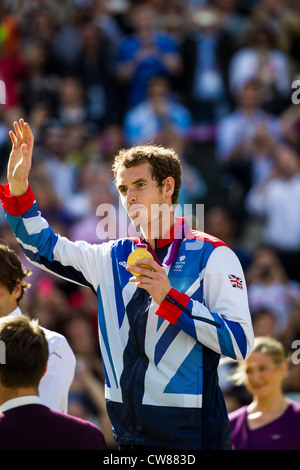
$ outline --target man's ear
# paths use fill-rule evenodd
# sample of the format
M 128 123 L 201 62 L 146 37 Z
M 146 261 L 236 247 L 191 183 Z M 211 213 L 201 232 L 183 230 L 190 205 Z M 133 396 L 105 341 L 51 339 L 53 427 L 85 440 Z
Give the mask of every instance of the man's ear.
M 22 287 L 21 280 L 18 280 L 15 287 L 13 291 L 13 294 L 16 300 L 18 301 L 21 295 L 22 291 Z
M 165 179 L 163 184 L 165 192 L 165 195 L 168 197 L 172 197 L 173 193 L 174 193 L 175 185 L 175 181 L 173 177 L 170 176 Z

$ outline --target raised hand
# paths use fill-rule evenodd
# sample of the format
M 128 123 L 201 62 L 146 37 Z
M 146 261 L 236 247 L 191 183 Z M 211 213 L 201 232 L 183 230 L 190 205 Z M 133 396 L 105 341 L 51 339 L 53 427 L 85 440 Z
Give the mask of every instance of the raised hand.
M 9 159 L 7 170 L 7 177 L 10 187 L 10 192 L 11 196 L 20 196 L 26 193 L 28 188 L 28 175 L 31 168 L 34 139 L 32 132 L 28 124 L 22 118 L 18 122 L 14 122 L 14 131 L 8 132 L 12 142 L 12 148 Z

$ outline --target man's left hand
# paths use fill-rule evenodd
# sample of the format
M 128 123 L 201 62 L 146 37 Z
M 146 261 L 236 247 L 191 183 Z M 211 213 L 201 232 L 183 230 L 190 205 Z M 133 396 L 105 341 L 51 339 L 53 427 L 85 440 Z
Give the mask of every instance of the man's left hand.
M 152 297 L 155 303 L 159 305 L 161 304 L 171 289 L 170 283 L 164 268 L 160 266 L 157 262 L 151 259 L 143 259 L 137 261 L 135 266 L 127 266 L 127 270 L 131 272 L 133 271 L 141 275 L 130 278 L 130 282 L 135 282 L 137 286 L 146 290 Z M 142 265 L 147 265 L 150 269 L 139 267 Z

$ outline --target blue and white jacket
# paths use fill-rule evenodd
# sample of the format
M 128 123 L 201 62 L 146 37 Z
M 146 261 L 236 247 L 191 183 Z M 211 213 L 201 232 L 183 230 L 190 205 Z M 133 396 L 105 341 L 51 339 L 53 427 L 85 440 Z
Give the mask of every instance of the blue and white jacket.
M 172 288 L 166 299 L 158 306 L 147 292 L 128 281 L 132 274 L 126 270 L 126 260 L 139 240 L 131 239 L 120 239 L 93 246 L 83 241 L 73 242 L 54 233 L 40 213 L 30 187 L 23 197 L 10 197 L 8 185 L 0 187 L 0 195 L 7 220 L 26 256 L 31 262 L 64 278 L 91 288 L 98 298 L 99 338 L 106 380 L 105 390 L 108 412 L 117 441 L 122 444 L 170 449 L 221 449 L 230 448 L 230 427 L 222 394 L 218 385 L 217 368 L 221 354 L 241 361 L 250 354 L 253 343 L 253 333 L 248 305 L 245 280 L 241 266 L 235 254 L 221 241 L 204 233 L 189 230 L 179 242 L 175 237 L 175 227 L 170 232 L 168 239 L 158 240 L 154 256 L 166 269 Z M 174 225 L 178 228 L 184 223 L 180 218 Z

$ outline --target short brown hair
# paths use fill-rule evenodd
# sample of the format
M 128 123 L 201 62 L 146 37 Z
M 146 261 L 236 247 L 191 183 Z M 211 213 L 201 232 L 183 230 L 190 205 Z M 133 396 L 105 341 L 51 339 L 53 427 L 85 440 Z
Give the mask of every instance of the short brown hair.
M 0 340 L 5 344 L 5 363 L 0 365 L 0 382 L 2 386 L 13 389 L 33 387 L 37 388 L 46 368 L 49 353 L 48 346 L 44 331 L 39 326 L 37 320 L 32 320 L 26 316 L 19 316 L 13 315 L 0 318 Z
M 181 166 L 179 158 L 175 151 L 172 149 L 168 149 L 158 145 L 141 145 L 137 146 L 134 146 L 128 149 L 121 149 L 116 156 L 112 168 L 115 180 L 119 169 L 123 167 L 128 168 L 138 165 L 142 163 L 149 162 L 152 168 L 152 179 L 157 182 L 158 186 L 162 186 L 165 179 L 170 176 L 174 178 L 175 183 L 174 190 L 172 197 L 172 203 L 175 204 L 178 200 L 181 183 Z
M 6 287 L 10 293 L 12 293 L 20 281 L 21 283 L 21 293 L 17 301 L 19 303 L 23 296 L 26 290 L 31 285 L 26 281 L 26 277 L 31 274 L 31 270 L 23 266 L 20 259 L 14 250 L 10 249 L 6 244 L 0 243 L 0 283 Z

